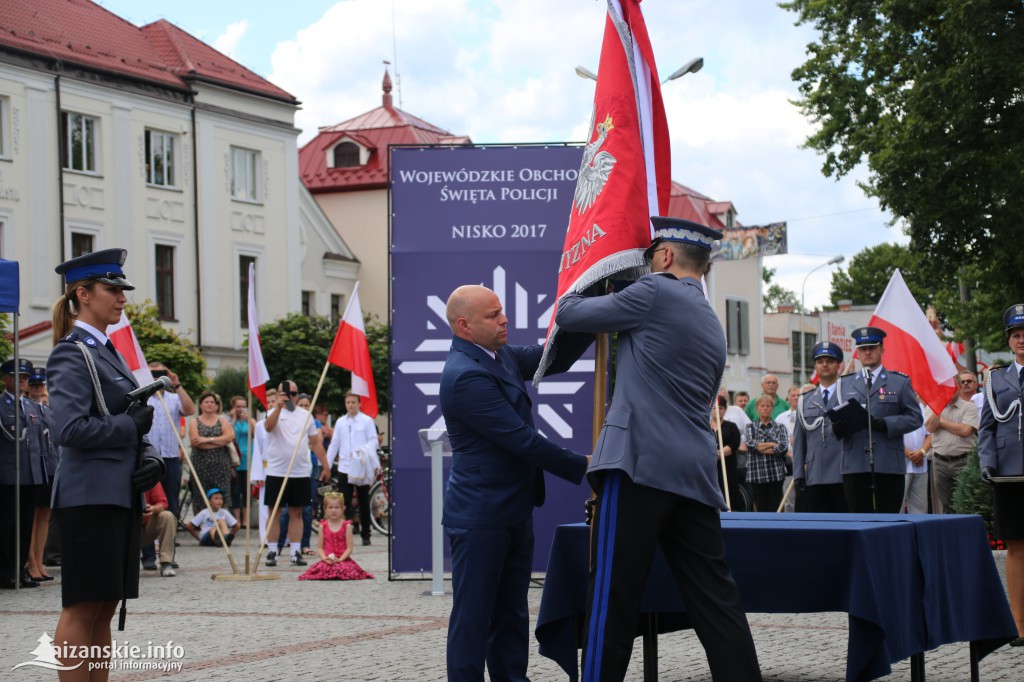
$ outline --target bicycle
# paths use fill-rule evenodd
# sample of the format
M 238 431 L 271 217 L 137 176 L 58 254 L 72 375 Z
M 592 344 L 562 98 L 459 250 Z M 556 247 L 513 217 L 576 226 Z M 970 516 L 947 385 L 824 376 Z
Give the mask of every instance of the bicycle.
M 382 448 L 378 451 L 381 467 L 369 489 L 368 496 L 371 508 L 370 518 L 371 526 L 379 533 L 386 536 L 391 536 L 391 510 L 392 506 L 391 487 L 390 448 Z M 328 492 L 339 492 L 341 488 L 340 477 L 335 470 L 327 484 L 317 489 L 317 510 L 321 509 L 323 495 Z M 359 504 L 358 497 L 352 497 L 352 515 L 355 520 L 359 519 Z M 320 520 L 319 511 L 316 518 Z

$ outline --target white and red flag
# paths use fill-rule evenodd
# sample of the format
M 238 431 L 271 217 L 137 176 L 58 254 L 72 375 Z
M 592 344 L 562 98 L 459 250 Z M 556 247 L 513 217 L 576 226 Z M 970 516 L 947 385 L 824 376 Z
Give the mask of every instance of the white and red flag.
M 122 312 L 121 318 L 116 324 L 108 326 L 106 332 L 108 337 L 118 351 L 124 358 L 139 385 L 144 386 L 152 383 L 154 379 L 137 338 L 134 333 L 126 313 Z
M 340 323 L 328 357 L 329 363 L 351 371 L 351 389 L 353 393 L 360 396 L 360 410 L 372 418 L 378 417 L 378 406 L 368 341 L 358 295 L 358 281 Z
M 248 280 L 247 314 L 248 324 L 248 388 L 260 401 L 265 409 L 269 409 L 266 393 L 266 385 L 270 377 L 263 356 L 259 336 L 259 325 L 255 295 L 255 263 L 249 263 Z
M 957 390 L 955 382 L 957 369 L 941 340 L 936 335 L 932 326 L 911 293 L 898 269 L 896 269 L 885 290 L 868 325 L 883 329 L 887 335 L 884 341 L 884 366 L 907 374 L 918 397 L 936 413 L 941 412 Z
M 609 0 L 589 136 L 583 153 L 562 256 L 559 263 L 556 301 L 569 292 L 580 292 L 608 277 L 632 281 L 650 271 L 642 256 L 652 237 L 650 216 L 667 214 L 670 196 L 671 172 L 669 134 L 653 52 L 638 0 Z M 553 312 L 544 356 L 534 380 L 538 383 L 556 351 L 558 329 Z

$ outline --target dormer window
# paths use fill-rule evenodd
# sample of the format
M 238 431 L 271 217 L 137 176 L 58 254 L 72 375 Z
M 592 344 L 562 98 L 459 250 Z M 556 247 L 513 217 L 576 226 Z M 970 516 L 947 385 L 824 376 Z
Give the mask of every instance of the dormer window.
M 360 166 L 361 149 L 358 145 L 352 142 L 342 142 L 335 146 L 333 150 L 333 162 L 332 167 L 336 168 L 355 167 Z

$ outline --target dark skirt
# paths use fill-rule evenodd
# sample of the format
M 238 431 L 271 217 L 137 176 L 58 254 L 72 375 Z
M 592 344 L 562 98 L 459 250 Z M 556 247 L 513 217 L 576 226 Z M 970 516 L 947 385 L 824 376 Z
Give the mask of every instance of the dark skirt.
M 38 490 L 37 491 L 36 508 L 49 509 L 51 505 L 52 489 L 52 482 L 43 485 L 37 486 Z
M 1024 482 L 999 482 L 995 485 L 993 506 L 996 537 L 1004 540 L 1024 540 Z
M 119 601 L 123 597 L 138 598 L 139 578 L 139 551 L 141 527 L 141 513 L 133 517 L 130 509 L 111 505 L 89 505 L 54 509 L 61 541 L 61 562 L 62 606 L 67 607 L 78 603 Z

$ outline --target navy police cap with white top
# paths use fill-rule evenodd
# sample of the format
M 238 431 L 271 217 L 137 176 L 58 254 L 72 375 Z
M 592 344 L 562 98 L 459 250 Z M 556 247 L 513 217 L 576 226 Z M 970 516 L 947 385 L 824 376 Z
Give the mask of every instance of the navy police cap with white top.
M 655 247 L 663 241 L 672 241 L 697 246 L 711 251 L 714 241 L 722 239 L 723 235 L 721 231 L 687 220 L 676 218 L 657 216 L 651 216 L 651 221 L 654 227 L 654 232 L 651 245 L 645 250 L 644 256 L 647 261 L 652 260 Z
M 4 362 L 0 367 L 0 374 L 7 375 L 13 375 L 15 372 L 15 360 L 12 358 Z M 23 377 L 28 378 L 28 375 L 33 371 L 33 364 L 29 361 L 25 359 L 20 359 L 19 362 L 20 367 L 19 372 Z
M 812 357 L 816 360 L 822 357 L 831 358 L 841 363 L 844 358 L 843 352 L 839 346 L 833 343 L 824 341 L 816 344 L 812 350 Z
M 1024 327 L 1024 304 L 1015 304 L 1006 309 L 1003 316 L 1005 331 L 1007 333 L 1014 329 Z
M 65 285 L 82 280 L 93 280 L 119 287 L 126 290 L 136 289 L 124 276 L 122 268 L 128 252 L 124 249 L 112 248 L 94 252 L 73 258 L 58 265 L 54 270 L 59 274 L 64 276 Z
M 856 347 L 873 346 L 882 344 L 883 340 L 887 335 L 885 331 L 876 327 L 864 327 L 856 329 L 851 333 Z
M 46 385 L 46 377 L 45 368 L 40 367 L 36 367 L 30 372 L 28 381 L 30 385 Z

